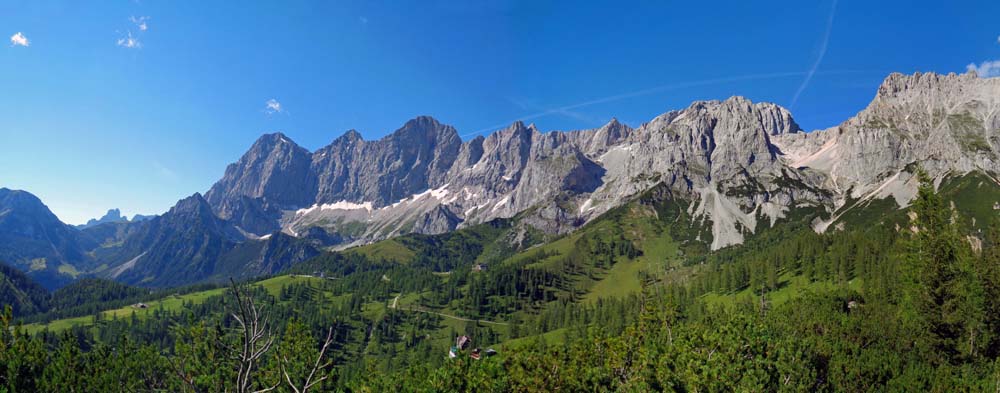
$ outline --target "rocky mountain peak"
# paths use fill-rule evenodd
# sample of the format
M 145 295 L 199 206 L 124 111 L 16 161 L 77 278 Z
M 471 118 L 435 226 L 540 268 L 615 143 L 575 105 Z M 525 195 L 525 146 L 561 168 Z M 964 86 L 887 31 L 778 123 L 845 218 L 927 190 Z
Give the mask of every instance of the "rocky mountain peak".
M 199 193 L 195 193 L 192 195 L 180 200 L 169 210 L 168 214 L 176 215 L 181 214 L 211 214 L 210 206 L 207 200 Z
M 358 131 L 354 129 L 350 129 L 338 138 L 334 140 L 333 144 L 353 144 L 359 142 L 363 142 L 364 140 L 362 136 Z
M 900 123 L 909 123 L 926 129 L 941 121 L 942 116 L 967 112 L 973 112 L 978 115 L 987 115 L 1000 106 L 1000 78 L 980 78 L 973 72 L 961 74 L 950 73 L 946 75 L 934 73 L 922 73 L 918 72 L 910 75 L 895 73 L 891 74 L 882 82 L 874 99 L 865 110 L 855 117 L 854 125 L 891 125 L 898 129 L 906 128 Z
M 261 200 L 265 210 L 276 208 L 289 209 L 311 204 L 315 190 L 315 180 L 310 170 L 313 155 L 280 132 L 262 135 L 237 162 L 228 166 L 223 177 L 206 193 L 205 198 L 222 218 L 229 219 L 244 208 L 239 207 L 242 197 L 247 197 Z
M 0 206 L 2 206 L 6 209 L 11 209 L 25 207 L 44 207 L 44 204 L 34 195 L 28 192 L 21 190 L 14 190 L 6 188 L 0 188 Z
M 251 149 L 252 150 L 262 150 L 264 151 L 273 149 L 279 147 L 287 149 L 290 148 L 301 148 L 282 132 L 274 132 L 272 133 L 264 134 L 257 139 Z
M 5 223 L 19 222 L 23 219 L 30 221 L 35 221 L 42 222 L 46 225 L 63 225 L 59 220 L 39 198 L 29 192 L 21 190 L 14 190 L 6 188 L 0 188 L 0 231 Z
M 91 227 L 97 225 L 105 223 L 118 222 L 128 222 L 128 218 L 122 216 L 119 209 L 113 208 L 114 209 L 109 209 L 105 215 L 97 219 L 92 219 L 88 220 L 86 224 L 76 226 L 77 229 L 83 229 Z
M 936 73 L 923 73 L 919 72 L 909 75 L 896 72 L 891 74 L 884 79 L 877 92 L 876 96 L 876 100 L 889 98 L 898 96 L 902 93 L 908 92 L 915 92 L 929 93 L 949 89 L 954 85 L 959 84 L 974 83 L 979 79 L 974 71 L 968 73 L 960 74 L 950 73 L 945 75 Z
M 448 125 L 442 124 L 432 117 L 428 116 L 419 116 L 406 122 L 403 126 L 388 137 L 390 139 L 396 139 L 422 141 L 438 143 L 447 143 L 452 140 L 456 139 L 460 140 L 458 133 L 452 126 Z
M 121 214 L 120 209 L 116 208 L 112 208 L 114 209 L 109 209 L 107 212 L 101 219 L 115 220 L 119 220 L 123 218 Z

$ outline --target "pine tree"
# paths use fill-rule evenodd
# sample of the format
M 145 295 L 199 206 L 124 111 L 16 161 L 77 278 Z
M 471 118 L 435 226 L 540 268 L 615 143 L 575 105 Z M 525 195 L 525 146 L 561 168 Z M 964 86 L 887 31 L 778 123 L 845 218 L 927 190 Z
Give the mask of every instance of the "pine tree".
M 922 171 L 919 175 L 920 183 L 917 197 L 913 204 L 916 215 L 916 232 L 911 247 L 910 258 L 917 272 L 917 283 L 915 300 L 923 323 L 929 334 L 928 340 L 939 361 L 956 361 L 963 350 L 963 340 L 968 335 L 974 336 L 976 310 L 974 290 L 967 269 L 968 260 L 964 245 L 952 220 L 951 211 L 940 196 L 936 194 L 932 182 Z M 973 349 L 969 346 L 964 352 L 971 354 Z

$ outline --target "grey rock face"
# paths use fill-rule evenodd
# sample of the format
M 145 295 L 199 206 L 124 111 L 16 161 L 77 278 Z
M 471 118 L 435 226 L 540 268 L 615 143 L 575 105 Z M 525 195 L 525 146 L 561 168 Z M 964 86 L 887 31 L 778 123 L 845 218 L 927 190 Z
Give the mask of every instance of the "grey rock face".
M 313 155 L 312 168 L 318 180 L 318 191 L 313 199 L 313 203 L 331 203 L 344 200 L 369 202 L 381 207 L 440 184 L 443 177 L 455 160 L 462 144 L 457 132 L 453 127 L 441 124 L 432 118 L 424 116 L 409 121 L 402 127 L 383 139 L 372 142 L 364 141 L 356 131 L 350 131 Z
M 721 101 L 699 101 L 682 110 L 667 112 L 634 130 L 614 119 L 598 129 L 545 133 L 519 122 L 489 135 L 462 143 L 454 129 L 427 117 L 414 119 L 392 134 L 378 141 L 366 142 L 353 130 L 313 154 L 310 179 L 315 178 L 315 195 L 281 209 L 279 221 L 273 209 L 263 221 L 294 235 L 314 226 L 323 227 L 351 243 L 367 242 L 407 232 L 438 233 L 469 225 L 528 212 L 524 219 L 547 232 L 565 233 L 659 183 L 667 184 L 673 195 L 689 201 L 690 213 L 712 223 L 712 248 L 736 244 L 760 225 L 772 224 L 790 210 L 809 204 L 833 211 L 849 197 L 891 195 L 904 202 L 913 183 L 911 177 L 899 175 L 907 165 L 918 162 L 936 175 L 978 169 L 997 174 L 999 83 L 972 75 L 890 74 L 869 107 L 837 128 L 809 133 L 803 132 L 786 109 L 771 103 L 753 103 L 740 96 Z M 224 194 L 256 199 L 260 195 L 223 185 Z M 209 198 L 216 210 L 226 204 Z M 306 182 L 298 189 L 309 191 L 312 183 Z
M 250 210 L 261 210 L 272 216 L 280 210 L 292 209 L 312 203 L 316 192 L 316 175 L 310 170 L 312 156 L 310 152 L 302 148 L 280 133 L 263 135 L 238 162 L 230 165 L 226 169 L 224 177 L 207 192 L 205 198 L 214 208 L 220 217 L 226 219 L 237 218 L 237 222 L 248 220 L 240 214 Z M 252 208 L 242 199 L 245 197 L 258 200 Z
M 980 170 L 995 174 L 1000 172 L 1000 113 L 1000 78 L 982 79 L 971 73 L 942 75 L 934 73 L 906 75 L 895 73 L 886 78 L 873 101 L 860 113 L 839 126 L 802 136 L 788 135 L 777 141 L 788 165 L 813 169 L 827 176 L 825 187 L 845 197 L 860 198 L 904 186 L 899 174 L 910 164 L 918 164 L 932 176 L 938 178 L 950 174 L 963 174 L 973 170 Z

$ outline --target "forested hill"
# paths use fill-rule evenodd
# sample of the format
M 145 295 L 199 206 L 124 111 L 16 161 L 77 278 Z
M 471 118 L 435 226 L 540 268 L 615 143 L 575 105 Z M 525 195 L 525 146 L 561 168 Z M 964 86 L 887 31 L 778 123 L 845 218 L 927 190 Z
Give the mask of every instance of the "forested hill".
M 87 391 L 154 390 L 181 391 L 233 391 L 236 385 L 292 391 L 312 383 L 314 390 L 373 391 L 656 391 L 851 391 L 896 390 L 979 391 L 996 389 L 1000 343 L 1000 221 L 979 199 L 996 195 L 996 188 L 983 178 L 967 177 L 941 184 L 937 193 L 926 179 L 909 209 L 897 210 L 890 200 L 853 202 L 837 212 L 848 226 L 820 234 L 813 231 L 810 215 L 791 216 L 749 238 L 744 245 L 711 252 L 699 238 L 711 233 L 663 188 L 652 189 L 567 236 L 551 238 L 524 225 L 515 217 L 440 235 L 410 235 L 314 258 L 294 267 L 294 273 L 232 288 L 179 289 L 143 294 L 94 283 L 104 289 L 87 293 L 119 294 L 103 312 L 91 311 L 64 319 L 53 313 L 28 316 L 33 323 L 20 328 L 7 313 L 0 349 L 0 383 L 17 391 L 63 391 L 72 385 Z M 252 363 L 236 352 L 248 335 L 255 337 Z M 462 348 L 455 341 L 467 335 L 473 344 Z
M 47 290 L 19 270 L 0 262 L 0 304 L 10 306 L 12 311 L 16 315 L 24 315 L 44 311 L 47 307 Z

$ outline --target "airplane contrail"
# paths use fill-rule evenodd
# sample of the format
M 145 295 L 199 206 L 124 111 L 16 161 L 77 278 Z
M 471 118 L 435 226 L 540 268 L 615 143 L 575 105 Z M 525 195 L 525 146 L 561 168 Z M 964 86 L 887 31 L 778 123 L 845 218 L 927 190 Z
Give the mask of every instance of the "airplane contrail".
M 517 121 L 522 121 L 534 119 L 578 108 L 604 103 L 670 90 L 693 87 L 721 84 L 744 81 L 785 78 L 805 75 L 816 74 L 816 69 L 811 71 L 783 72 L 755 74 L 681 82 L 659 86 L 605 97 L 568 105 L 530 114 L 524 115 L 506 122 L 486 127 L 470 133 L 462 134 L 461 137 L 467 137 L 503 128 Z M 876 72 L 861 70 L 841 70 L 833 71 L 817 72 L 821 74 L 838 74 Z
M 821 42 L 819 54 L 806 75 L 793 97 L 791 101 L 790 108 L 795 106 L 800 96 L 807 87 L 822 61 L 828 48 L 828 44 L 832 29 L 837 5 L 837 0 L 833 0 L 831 10 L 827 22 L 826 28 L 823 35 Z

